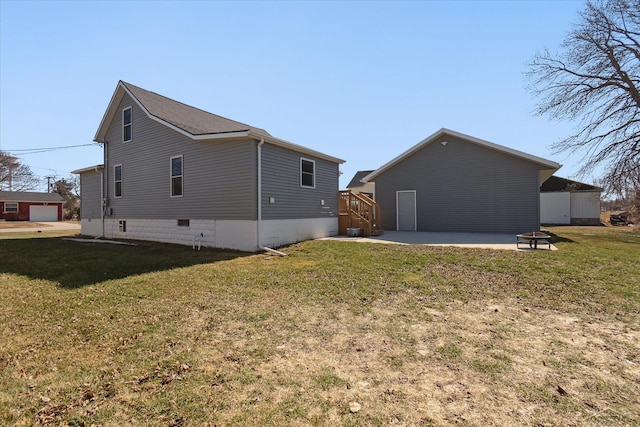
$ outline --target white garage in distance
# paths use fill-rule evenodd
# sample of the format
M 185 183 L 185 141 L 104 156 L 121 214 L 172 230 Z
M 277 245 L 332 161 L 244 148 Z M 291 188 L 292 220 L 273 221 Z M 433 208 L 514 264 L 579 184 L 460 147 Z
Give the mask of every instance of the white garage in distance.
M 29 208 L 29 220 L 32 222 L 54 222 L 58 221 L 58 206 L 52 206 L 30 205 Z
M 600 197 L 602 188 L 551 175 L 542 185 L 540 189 L 540 220 L 542 224 L 553 225 L 600 225 Z

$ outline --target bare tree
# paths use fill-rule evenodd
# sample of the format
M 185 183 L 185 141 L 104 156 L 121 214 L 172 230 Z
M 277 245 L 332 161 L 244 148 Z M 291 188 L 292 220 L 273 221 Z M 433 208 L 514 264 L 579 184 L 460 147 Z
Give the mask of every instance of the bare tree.
M 19 159 L 5 152 L 0 151 L 0 190 L 9 191 L 32 191 L 36 189 L 40 183 L 38 179 L 27 165 L 21 164 Z
M 604 166 L 605 172 L 602 182 L 606 183 L 607 190 L 613 193 L 627 192 L 629 188 L 639 188 L 637 182 L 640 172 L 640 0 L 605 0 L 587 3 L 572 31 L 566 37 L 561 46 L 561 53 L 553 54 L 547 50 L 535 56 L 529 65 L 527 74 L 531 81 L 530 90 L 540 99 L 535 111 L 540 115 L 547 114 L 556 119 L 576 120 L 578 124 L 574 133 L 563 140 L 552 145 L 555 154 L 563 152 L 582 153 L 584 162 L 580 174 L 592 173 L 596 167 Z
M 64 207 L 64 215 L 65 219 L 72 219 L 79 216 L 79 186 L 78 177 L 72 177 L 70 178 L 57 180 L 53 185 L 53 192 L 58 194 L 65 200 Z

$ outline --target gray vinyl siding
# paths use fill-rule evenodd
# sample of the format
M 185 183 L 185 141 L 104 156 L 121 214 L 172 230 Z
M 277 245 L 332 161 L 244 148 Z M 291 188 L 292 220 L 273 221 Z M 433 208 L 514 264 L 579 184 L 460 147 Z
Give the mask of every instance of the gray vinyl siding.
M 485 147 L 449 136 L 441 138 L 449 143 L 444 147 L 439 140 L 431 143 L 375 178 L 376 200 L 381 205 L 384 229 L 396 230 L 396 190 L 416 190 L 417 214 L 417 230 L 423 231 L 515 233 L 539 230 L 539 171 L 542 167 L 538 164 Z
M 262 218 L 266 220 L 306 218 L 338 217 L 338 165 L 334 163 L 302 154 L 273 145 L 265 144 L 262 148 Z M 315 188 L 300 187 L 300 162 L 301 158 L 315 161 Z M 276 200 L 273 204 L 269 203 L 271 196 Z
M 101 219 L 101 172 L 91 171 L 80 174 L 80 186 L 81 190 L 80 207 L 80 217 L 83 219 Z
M 104 166 L 107 172 L 107 193 L 113 218 L 148 219 L 223 219 L 256 220 L 256 157 L 255 142 L 249 139 L 245 141 L 196 141 L 148 117 L 129 96 L 125 95 L 109 128 L 107 135 L 108 164 Z M 170 157 L 183 155 L 183 197 L 170 197 Z M 122 143 L 122 109 L 132 106 L 132 141 Z M 114 198 L 113 165 L 122 164 L 122 198 Z

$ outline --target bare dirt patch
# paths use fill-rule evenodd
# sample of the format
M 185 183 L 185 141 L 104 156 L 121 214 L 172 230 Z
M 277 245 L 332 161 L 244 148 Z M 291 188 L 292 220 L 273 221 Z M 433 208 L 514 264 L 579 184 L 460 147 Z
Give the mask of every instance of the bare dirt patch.
M 436 310 L 427 300 L 415 302 L 415 296 L 408 294 L 376 303 L 367 313 L 354 313 L 347 304 L 334 307 L 293 307 L 258 321 L 253 327 L 232 323 L 219 323 L 204 337 L 211 345 L 201 347 L 198 357 L 207 371 L 219 373 L 218 383 L 209 391 L 209 398 L 246 410 L 247 422 L 253 417 L 264 420 L 265 414 L 283 412 L 276 419 L 287 419 L 287 414 L 303 414 L 307 420 L 314 418 L 340 423 L 351 412 L 361 424 L 405 425 L 556 425 L 560 419 L 563 425 L 631 425 L 640 421 L 634 413 L 640 393 L 640 333 L 625 324 L 525 306 L 517 300 L 460 302 L 455 300 Z M 202 333 L 202 313 L 189 322 L 188 334 Z M 220 415 L 222 424 L 238 421 L 236 412 Z M 414 302 L 411 311 L 402 310 L 410 299 Z

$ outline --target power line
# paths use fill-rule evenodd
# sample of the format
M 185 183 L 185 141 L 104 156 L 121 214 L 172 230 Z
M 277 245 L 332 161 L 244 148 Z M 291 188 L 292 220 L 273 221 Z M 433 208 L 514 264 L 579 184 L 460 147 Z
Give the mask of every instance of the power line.
M 4 150 L 7 152 L 18 153 L 22 155 L 30 154 L 34 154 L 65 149 L 90 146 L 96 146 L 95 142 L 90 144 L 84 144 L 68 146 L 54 147 L 33 148 L 27 149 L 12 149 Z

